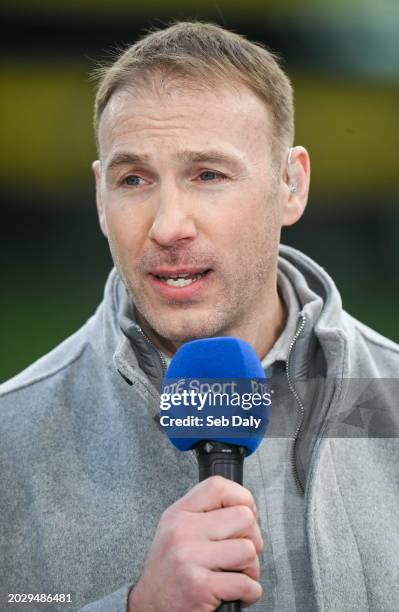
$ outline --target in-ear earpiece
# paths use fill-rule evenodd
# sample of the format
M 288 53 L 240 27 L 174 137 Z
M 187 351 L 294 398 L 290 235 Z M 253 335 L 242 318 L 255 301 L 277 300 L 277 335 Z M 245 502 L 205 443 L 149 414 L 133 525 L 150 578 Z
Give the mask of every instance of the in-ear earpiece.
M 295 171 L 294 166 L 292 163 L 291 158 L 293 150 L 293 147 L 290 147 L 288 154 L 287 165 L 287 171 L 289 178 L 290 182 L 289 186 L 290 190 L 291 193 L 295 193 L 297 190 L 297 186 L 296 175 Z

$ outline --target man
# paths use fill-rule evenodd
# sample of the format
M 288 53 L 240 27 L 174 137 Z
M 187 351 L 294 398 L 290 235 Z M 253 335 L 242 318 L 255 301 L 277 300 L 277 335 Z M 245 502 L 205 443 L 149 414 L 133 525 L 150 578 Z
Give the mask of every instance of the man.
M 296 250 L 279 246 L 281 227 L 297 222 L 307 203 L 310 173 L 309 156 L 303 147 L 293 145 L 293 108 L 291 84 L 270 52 L 214 24 L 179 23 L 147 36 L 127 50 L 102 73 L 96 99 L 95 120 L 99 157 L 93 164 L 100 226 L 108 240 L 116 268 L 108 279 L 103 303 L 81 330 L 2 388 L 1 425 L 2 606 L 11 593 L 69 594 L 73 610 L 148 612 L 178 611 L 211 612 L 223 601 L 240 600 L 255 610 L 398 610 L 395 492 L 393 488 L 398 456 L 396 439 L 368 439 L 347 419 L 365 398 L 364 387 L 352 389 L 347 380 L 396 378 L 399 348 L 343 312 L 339 295 L 327 272 Z M 245 487 L 217 477 L 198 484 L 194 454 L 175 452 L 158 425 L 159 390 L 167 362 L 181 344 L 196 338 L 227 335 L 242 338 L 251 344 L 285 399 L 271 415 L 272 434 L 246 462 Z M 386 387 L 373 408 L 385 423 L 396 423 L 392 395 Z M 323 380 L 323 384 L 300 386 L 302 381 Z M 54 610 L 65 605 L 55 600 Z

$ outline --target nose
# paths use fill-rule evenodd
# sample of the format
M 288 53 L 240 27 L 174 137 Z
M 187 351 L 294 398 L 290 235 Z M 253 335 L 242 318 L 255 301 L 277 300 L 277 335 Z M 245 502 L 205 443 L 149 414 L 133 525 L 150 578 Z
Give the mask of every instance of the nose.
M 154 216 L 149 233 L 149 238 L 164 247 L 172 246 L 181 241 L 191 240 L 196 237 L 197 232 L 190 205 L 188 194 L 182 193 L 176 185 L 164 185 L 159 189 Z

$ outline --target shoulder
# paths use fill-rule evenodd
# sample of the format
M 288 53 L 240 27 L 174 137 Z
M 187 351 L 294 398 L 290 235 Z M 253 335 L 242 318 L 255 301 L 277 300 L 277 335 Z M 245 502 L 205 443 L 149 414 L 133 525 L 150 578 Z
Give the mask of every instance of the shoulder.
M 399 344 L 389 339 L 358 320 L 344 311 L 342 318 L 342 325 L 348 339 L 352 363 L 359 372 L 359 375 L 370 373 L 378 377 L 397 377 L 399 372 Z
M 89 321 L 75 333 L 60 344 L 47 354 L 36 361 L 20 373 L 9 380 L 0 385 L 0 404 L 9 396 L 17 394 L 27 390 L 31 392 L 39 388 L 43 389 L 47 385 L 51 385 L 52 381 L 60 378 L 81 358 L 88 346 L 88 328 Z
M 98 387 L 101 383 L 103 372 L 99 371 L 102 365 L 90 342 L 89 322 L 46 355 L 41 358 L 15 377 L 0 385 L 0 453 L 7 453 L 9 457 L 23 457 L 30 447 L 35 448 L 51 446 L 53 440 L 58 440 L 59 436 L 66 435 L 83 407 L 89 408 L 102 392 Z
M 354 327 L 359 335 L 364 341 L 377 349 L 385 350 L 389 352 L 394 356 L 399 357 L 399 344 L 389 339 L 366 325 L 347 313 L 345 313 L 349 324 Z

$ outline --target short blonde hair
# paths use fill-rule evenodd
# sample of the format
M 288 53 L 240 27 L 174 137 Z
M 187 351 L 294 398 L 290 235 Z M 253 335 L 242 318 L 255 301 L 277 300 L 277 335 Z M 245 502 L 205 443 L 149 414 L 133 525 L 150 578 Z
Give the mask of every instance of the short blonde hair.
M 293 144 L 294 126 L 293 90 L 289 79 L 279 65 L 277 56 L 261 44 L 251 42 L 243 36 L 211 23 L 184 21 L 175 23 L 164 29 L 156 30 L 146 34 L 137 42 L 123 51 L 111 65 L 101 67 L 94 72 L 99 81 L 95 100 L 94 125 L 97 141 L 99 124 L 103 112 L 113 94 L 120 89 L 127 88 L 132 89 L 146 87 L 158 76 L 163 84 L 177 79 L 201 87 L 213 87 L 219 83 L 242 83 L 255 93 L 266 105 L 271 113 L 273 122 L 273 141 L 271 145 L 275 157 L 279 157 L 282 152 Z

